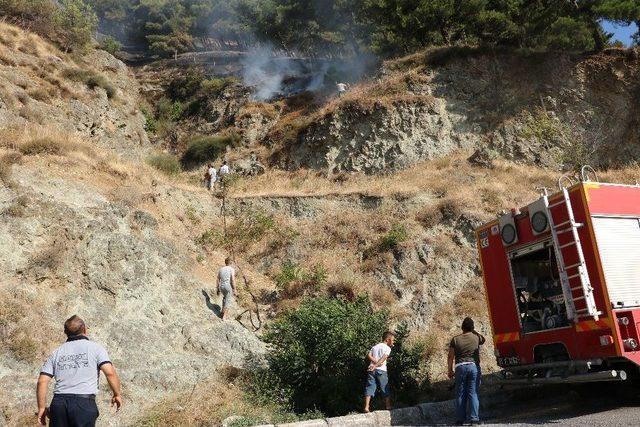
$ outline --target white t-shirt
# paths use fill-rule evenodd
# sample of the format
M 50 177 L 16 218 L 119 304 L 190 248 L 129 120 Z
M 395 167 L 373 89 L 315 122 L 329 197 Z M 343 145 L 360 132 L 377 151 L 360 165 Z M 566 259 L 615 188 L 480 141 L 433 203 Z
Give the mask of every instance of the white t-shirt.
M 231 171 L 230 170 L 228 165 L 224 165 L 220 167 L 219 174 L 222 175 L 227 174 Z
M 346 84 L 342 83 L 338 83 L 337 86 L 339 92 L 345 92 L 347 88 Z
M 211 180 L 215 182 L 216 178 L 217 172 L 215 168 L 216 167 L 210 167 L 208 170 Z
M 218 275 L 220 282 L 220 287 L 223 288 L 231 289 L 231 279 L 235 272 L 234 268 L 230 266 L 225 266 L 219 269 Z
M 377 361 L 381 359 L 381 358 L 385 356 L 389 356 L 391 352 L 391 348 L 387 344 L 383 343 L 379 343 L 372 347 L 369 354 Z M 385 360 L 383 364 L 375 369 L 377 370 L 387 371 L 387 361 Z

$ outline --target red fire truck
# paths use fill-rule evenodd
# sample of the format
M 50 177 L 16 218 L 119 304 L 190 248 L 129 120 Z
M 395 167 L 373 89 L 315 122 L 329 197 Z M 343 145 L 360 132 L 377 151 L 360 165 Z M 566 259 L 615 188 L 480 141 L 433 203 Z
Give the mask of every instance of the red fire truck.
M 544 189 L 539 199 L 520 209 L 514 209 L 476 230 L 478 246 L 498 365 L 502 368 L 506 383 L 519 384 L 561 382 L 619 381 L 638 376 L 640 363 L 639 333 L 640 329 L 640 186 L 601 183 L 588 180 L 584 169 L 580 181 L 567 183 L 561 179 L 559 192 L 551 195 Z

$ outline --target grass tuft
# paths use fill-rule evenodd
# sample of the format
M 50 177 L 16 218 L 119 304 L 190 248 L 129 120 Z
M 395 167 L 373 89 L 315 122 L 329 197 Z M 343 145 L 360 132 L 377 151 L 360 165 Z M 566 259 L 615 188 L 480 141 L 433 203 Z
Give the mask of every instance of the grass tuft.
M 175 176 L 179 174 L 182 169 L 180 164 L 176 157 L 170 154 L 164 153 L 159 153 L 150 156 L 147 160 L 148 164 L 158 170 L 170 176 Z

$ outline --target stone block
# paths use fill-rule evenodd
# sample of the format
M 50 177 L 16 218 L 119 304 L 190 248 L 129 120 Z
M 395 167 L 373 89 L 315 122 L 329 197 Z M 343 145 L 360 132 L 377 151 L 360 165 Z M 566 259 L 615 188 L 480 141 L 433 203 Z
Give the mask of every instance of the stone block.
M 327 422 L 323 419 L 317 419 L 315 420 L 310 420 L 291 423 L 283 424 L 278 424 L 277 427 L 327 427 Z
M 419 408 L 414 406 L 414 407 L 401 408 L 390 411 L 390 425 L 401 425 L 406 426 L 419 425 L 423 424 L 422 413 Z
M 390 426 L 391 424 L 391 415 L 390 411 L 382 410 L 384 411 L 377 411 L 373 412 L 374 417 L 375 417 L 376 426 L 384 427 L 385 426 Z
M 368 414 L 357 414 L 338 417 L 328 418 L 326 419 L 328 426 L 333 427 L 363 426 L 368 426 L 373 427 L 377 426 L 376 417 L 372 412 Z
M 455 406 L 453 400 L 447 400 L 449 401 L 435 402 L 430 402 L 417 405 L 421 412 L 424 422 L 431 424 L 438 424 L 450 422 L 451 420 L 455 419 Z

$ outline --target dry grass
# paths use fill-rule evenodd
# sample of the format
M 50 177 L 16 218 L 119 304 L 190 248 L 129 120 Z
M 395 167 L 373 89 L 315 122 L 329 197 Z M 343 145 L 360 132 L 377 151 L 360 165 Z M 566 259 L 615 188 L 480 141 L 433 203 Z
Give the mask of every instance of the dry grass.
M 9 207 L 4 210 L 4 214 L 14 217 L 21 217 L 25 215 L 25 211 L 29 201 L 28 197 L 24 195 L 21 195 L 14 200 Z
M 258 115 L 260 115 L 268 119 L 275 119 L 280 113 L 278 106 L 281 108 L 282 106 L 276 103 L 249 102 L 242 107 L 238 115 L 240 119 L 249 118 Z
M 31 126 L 22 128 L 9 128 L 0 130 L 0 147 L 4 147 L 16 150 L 22 154 L 27 156 L 38 155 L 67 155 L 72 152 L 78 152 L 93 158 L 96 154 L 94 149 L 85 143 L 78 137 L 53 127 Z
M 22 157 L 20 153 L 14 151 L 10 151 L 0 156 L 0 179 L 6 186 L 11 188 L 15 187 L 15 183 L 12 179 L 11 174 L 12 166 L 15 164 L 20 163 Z
M 141 427 L 221 425 L 223 420 L 233 415 L 244 417 L 247 424 L 238 425 L 253 425 L 295 420 L 295 416 L 285 413 L 275 405 L 267 406 L 251 401 L 242 389 L 242 384 L 241 374 L 234 372 L 226 378 L 213 377 L 200 383 L 189 393 L 182 394 L 153 406 L 146 411 L 146 416 L 134 424 Z M 226 375 L 231 370 L 223 370 Z

